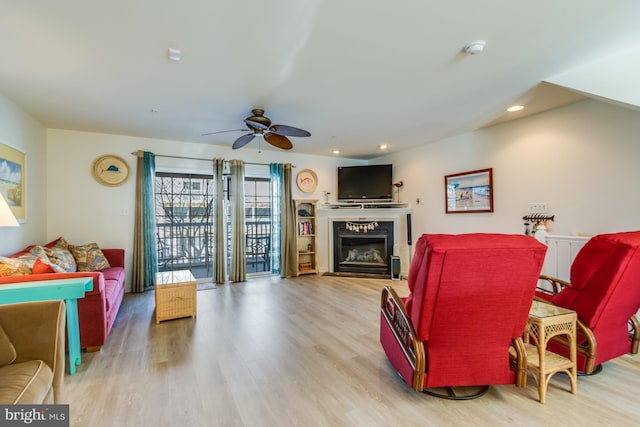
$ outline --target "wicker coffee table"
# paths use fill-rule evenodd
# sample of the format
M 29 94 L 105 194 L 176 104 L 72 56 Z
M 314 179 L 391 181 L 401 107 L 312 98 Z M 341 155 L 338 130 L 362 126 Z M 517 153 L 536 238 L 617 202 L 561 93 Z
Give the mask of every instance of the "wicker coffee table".
M 197 296 L 196 281 L 190 270 L 179 270 L 156 273 L 155 280 L 155 320 L 156 324 L 161 321 L 186 317 L 196 316 L 197 312 Z

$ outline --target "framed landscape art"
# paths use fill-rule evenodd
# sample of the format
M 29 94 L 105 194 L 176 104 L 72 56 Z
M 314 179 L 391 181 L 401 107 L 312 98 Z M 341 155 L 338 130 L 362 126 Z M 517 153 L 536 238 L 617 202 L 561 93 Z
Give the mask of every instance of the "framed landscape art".
M 25 154 L 7 145 L 0 143 L 0 192 L 7 202 L 17 220 L 23 223 L 26 219 L 26 173 L 25 164 L 26 158 Z
M 493 195 L 492 168 L 454 174 L 445 176 L 445 199 L 446 213 L 463 213 L 486 212 L 493 212 Z

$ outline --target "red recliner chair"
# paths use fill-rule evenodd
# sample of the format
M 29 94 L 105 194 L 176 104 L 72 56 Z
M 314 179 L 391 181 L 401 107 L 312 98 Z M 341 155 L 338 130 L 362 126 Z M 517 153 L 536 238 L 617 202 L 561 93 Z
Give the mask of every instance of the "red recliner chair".
M 640 324 L 635 316 L 640 308 L 640 231 L 597 235 L 592 238 L 581 248 L 571 266 L 569 282 L 546 276 L 541 276 L 552 285 L 552 291 L 540 289 L 536 294 L 537 298 L 577 312 L 577 369 L 587 374 L 600 372 L 602 363 L 628 353 L 637 354 L 640 338 Z M 558 338 L 548 344 L 548 349 L 562 355 L 568 355 L 567 341 Z
M 453 399 L 474 398 L 485 393 L 489 385 L 516 383 L 518 378 L 526 378 L 526 358 L 523 347 L 522 338 L 547 247 L 530 237 L 521 235 L 482 234 L 450 235 L 425 235 L 418 240 L 408 279 L 410 294 L 406 299 L 400 299 L 390 286 L 383 289 L 381 301 L 380 341 L 389 360 L 405 382 L 415 390 Z M 459 389 L 468 392 L 470 386 L 480 386 L 480 391 L 461 396 Z M 514 365 L 510 359 L 510 347 L 516 356 Z M 444 388 L 444 394 L 434 390 Z

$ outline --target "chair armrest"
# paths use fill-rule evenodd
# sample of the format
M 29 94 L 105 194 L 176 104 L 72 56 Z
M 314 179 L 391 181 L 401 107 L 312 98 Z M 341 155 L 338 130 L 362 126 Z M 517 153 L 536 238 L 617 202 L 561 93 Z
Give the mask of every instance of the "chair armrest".
M 43 360 L 52 370 L 54 375 L 53 384 L 55 401 L 59 402 L 63 383 L 65 364 L 64 354 L 65 350 L 65 332 L 66 318 L 65 303 L 61 301 L 39 301 L 4 305 L 0 305 L 0 323 L 16 351 L 16 359 L 14 363 L 32 360 Z
M 124 267 L 125 261 L 125 253 L 124 249 L 102 249 L 103 253 L 107 259 L 111 267 Z
M 552 290 L 550 290 L 543 288 L 538 285 L 536 291 L 550 295 L 555 295 L 559 293 L 563 288 L 571 286 L 571 283 L 557 278 L 545 275 L 540 275 L 539 278 L 547 282 L 552 286 Z
M 414 375 L 413 386 L 415 390 L 420 391 L 422 390 L 424 372 L 426 365 L 426 361 L 423 342 L 419 339 L 404 307 L 402 300 L 391 287 L 387 286 L 383 288 L 381 296 L 381 313 L 390 327 L 406 358 L 413 367 Z
M 636 317 L 637 316 L 632 316 L 629 320 L 629 334 L 632 344 L 631 354 L 637 354 L 640 346 L 640 323 Z

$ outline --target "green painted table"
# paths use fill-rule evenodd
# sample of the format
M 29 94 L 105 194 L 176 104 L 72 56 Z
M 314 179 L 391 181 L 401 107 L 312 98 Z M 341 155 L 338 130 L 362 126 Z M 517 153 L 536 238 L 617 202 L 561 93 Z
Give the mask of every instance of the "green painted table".
M 85 293 L 93 289 L 93 280 L 90 276 L 85 278 L 73 278 L 17 283 L 0 285 L 0 304 L 8 304 L 35 301 L 52 300 L 64 300 L 66 307 L 66 315 L 69 356 L 69 371 L 72 376 L 81 362 L 81 354 L 79 334 L 77 299 L 85 297 Z

